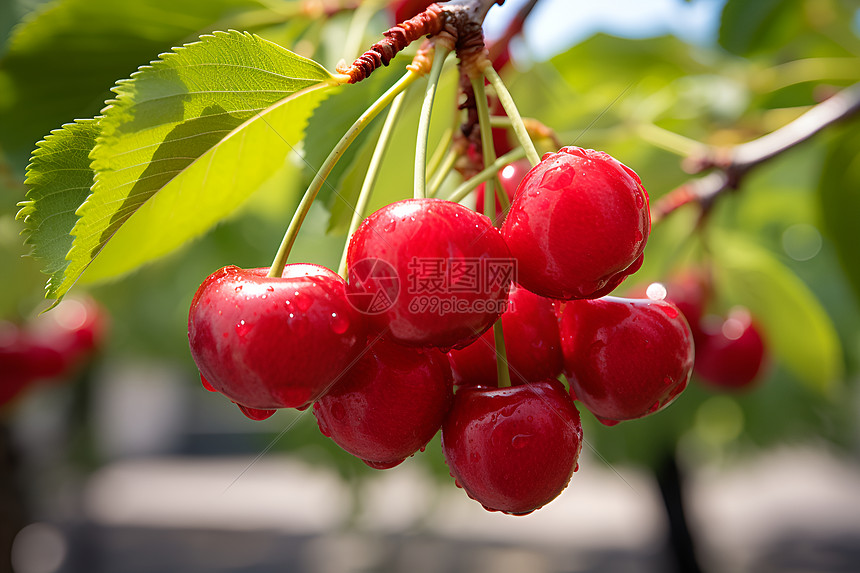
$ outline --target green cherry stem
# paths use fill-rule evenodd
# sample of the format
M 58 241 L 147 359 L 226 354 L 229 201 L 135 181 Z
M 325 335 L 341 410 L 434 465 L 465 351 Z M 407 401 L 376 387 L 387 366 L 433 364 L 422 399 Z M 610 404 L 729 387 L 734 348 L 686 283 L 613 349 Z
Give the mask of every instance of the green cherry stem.
M 301 200 L 285 234 L 275 258 L 270 268 L 268 277 L 280 277 L 283 273 L 286 262 L 300 228 L 316 197 L 334 166 L 349 146 L 369 123 L 384 109 L 391 103 L 393 99 L 424 74 L 411 68 L 406 74 L 365 111 L 347 131 L 338 142 L 329 154 L 316 174 Z
M 379 169 L 390 141 L 393 130 L 399 118 L 406 92 L 401 92 L 393 101 L 384 123 L 375 147 L 354 209 L 341 258 L 338 270 L 338 274 L 347 279 L 347 259 L 349 240 L 364 218 L 378 175 Z
M 481 138 L 483 159 L 485 167 L 495 162 L 496 158 L 486 94 L 484 87 L 484 80 L 482 76 L 475 76 L 470 78 L 475 97 Z M 485 214 L 495 221 L 495 215 L 494 211 L 495 205 L 493 198 L 495 194 L 495 189 L 500 186 L 495 175 L 485 182 Z
M 526 127 L 511 95 L 501 78 L 492 65 L 486 65 L 483 70 L 484 75 L 493 87 L 506 113 L 511 120 L 512 126 L 519 142 L 526 150 L 526 154 L 529 161 L 535 167 L 540 161 L 540 157 L 529 135 Z
M 500 157 L 490 165 L 455 189 L 448 198 L 449 201 L 458 202 L 462 201 L 466 197 L 479 185 L 494 177 L 496 174 L 508 164 L 524 158 L 527 154 L 521 146 Z
M 428 197 L 436 197 L 447 176 L 453 168 L 457 160 L 462 154 L 452 147 L 442 161 L 438 168 L 434 171 L 428 186 Z
M 430 123 L 435 96 L 445 60 L 451 50 L 446 46 L 437 44 L 434 49 L 433 63 L 428 78 L 428 83 L 419 119 L 416 147 L 414 175 L 414 189 L 413 194 L 415 198 L 426 198 L 426 175 L 427 169 L 426 160 L 429 136 Z
M 498 386 L 502 388 L 511 387 L 511 382 L 509 366 L 506 354 L 506 350 L 502 322 L 500 317 L 493 325 L 494 342 L 495 346 Z
M 455 131 L 454 127 L 448 127 L 445 131 L 431 158 L 428 160 L 427 173 L 434 174 L 436 173 L 442 163 L 443 159 L 446 159 L 450 153 L 450 147 L 453 140 L 454 131 Z

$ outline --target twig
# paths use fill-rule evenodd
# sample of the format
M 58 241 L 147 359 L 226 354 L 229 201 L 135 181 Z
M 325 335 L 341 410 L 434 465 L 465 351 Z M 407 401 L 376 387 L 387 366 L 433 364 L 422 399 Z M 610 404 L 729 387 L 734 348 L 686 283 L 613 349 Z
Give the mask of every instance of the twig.
M 697 201 L 706 212 L 719 195 L 728 190 L 737 189 L 747 173 L 759 165 L 797 146 L 829 126 L 860 112 L 860 82 L 845 89 L 811 109 L 793 121 L 773 132 L 751 141 L 729 148 L 709 148 L 700 155 L 689 157 L 685 162 L 686 167 L 694 173 L 713 168 L 715 171 L 701 178 L 692 180 L 671 191 L 652 205 L 652 225 L 656 223 L 683 205 Z

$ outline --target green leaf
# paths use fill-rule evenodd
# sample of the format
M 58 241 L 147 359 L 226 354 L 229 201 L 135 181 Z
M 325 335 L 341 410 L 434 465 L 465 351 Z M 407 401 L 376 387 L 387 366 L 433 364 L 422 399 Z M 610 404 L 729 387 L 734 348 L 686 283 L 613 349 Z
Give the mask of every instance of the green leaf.
M 723 293 L 726 299 L 748 307 L 764 329 L 766 340 L 774 355 L 792 371 L 808 387 L 822 394 L 828 394 L 843 375 L 843 356 L 838 336 L 831 320 L 816 297 L 800 279 L 767 251 L 741 235 L 722 232 L 714 234 L 712 245 L 718 292 Z
M 821 213 L 828 237 L 833 241 L 843 268 L 854 290 L 857 300 L 860 300 L 860 249 L 858 249 L 857 216 L 860 211 L 860 144 L 860 123 L 856 121 L 846 127 L 839 137 L 833 138 L 823 164 L 817 192 Z
M 95 145 L 98 132 L 97 120 L 89 119 L 66 125 L 54 131 L 38 144 L 28 168 L 26 183 L 30 188 L 17 216 L 25 223 L 26 243 L 33 246 L 33 256 L 44 263 L 43 271 L 51 276 L 48 282 L 48 291 L 54 290 L 61 282 L 68 263 L 65 257 L 71 248 L 73 239 L 70 233 L 77 219 L 75 212 L 89 195 L 94 177 L 90 164 L 89 155 Z
M 215 23 L 232 14 L 262 6 L 259 0 L 139 0 L 124 2 L 109 0 L 60 0 L 46 4 L 28 16 L 12 33 L 7 52 L 0 61 L 0 146 L 22 166 L 37 140 L 51 129 L 74 119 L 94 115 L 110 95 L 109 89 L 117 78 L 127 77 L 142 62 L 148 61 L 154 55 L 211 30 Z
M 332 76 L 318 64 L 253 35 L 236 32 L 219 32 L 169 53 L 116 86 L 117 96 L 99 121 L 100 134 L 90 157 L 96 176 L 92 192 L 77 213 L 79 218 L 72 232 L 75 237 L 62 282 L 49 290 L 48 297 L 61 297 L 116 235 L 116 244 L 104 250 L 104 257 L 87 274 L 90 281 L 118 276 L 164 254 L 200 234 L 226 216 L 282 165 L 285 158 L 301 138 L 307 118 L 324 95 L 315 92 L 334 83 Z M 120 227 L 142 208 L 141 213 L 120 233 Z

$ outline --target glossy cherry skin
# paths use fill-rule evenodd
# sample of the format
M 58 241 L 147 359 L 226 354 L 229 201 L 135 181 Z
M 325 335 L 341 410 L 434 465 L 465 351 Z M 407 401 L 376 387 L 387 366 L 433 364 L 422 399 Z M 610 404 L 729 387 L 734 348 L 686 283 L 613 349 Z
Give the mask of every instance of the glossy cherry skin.
M 535 382 L 548 378 L 555 378 L 562 372 L 563 364 L 558 324 L 554 301 L 540 296 L 514 284 L 509 294 L 508 309 L 501 317 L 505 341 L 505 346 L 512 384 Z M 479 339 L 463 349 L 450 351 L 448 355 L 455 383 L 461 385 L 497 387 L 497 371 L 493 329 L 490 329 Z
M 313 412 L 317 419 L 321 432 L 333 440 L 346 451 L 361 459 L 373 468 L 384 469 L 396 466 L 423 447 L 436 434 L 452 404 L 453 396 L 450 370 L 444 355 L 436 349 L 417 349 L 379 340 L 349 369 L 331 391 L 314 404 Z
M 366 319 L 373 330 L 403 345 L 448 349 L 468 345 L 491 327 L 505 309 L 510 283 L 513 277 L 513 262 L 501 235 L 488 218 L 456 203 L 435 199 L 409 199 L 387 205 L 369 216 L 359 227 L 351 238 L 348 250 L 349 288 L 353 295 L 377 296 L 392 284 L 366 279 L 359 271 L 367 261 L 392 269 L 398 285 L 393 302 L 378 312 L 367 312 Z
M 563 300 L 601 297 L 615 289 L 626 277 L 641 267 L 643 254 L 650 229 L 650 215 L 647 194 L 638 176 L 631 170 L 605 153 L 576 147 L 564 147 L 556 153 L 546 154 L 538 165 L 531 169 L 520 184 L 514 201 L 502 228 L 502 233 L 518 265 L 518 283 L 540 295 Z
M 250 410 L 268 410 L 287 407 L 304 407 L 322 395 L 357 355 L 364 342 L 363 322 L 347 299 L 345 282 L 331 270 L 316 265 L 288 264 L 281 277 L 267 278 L 268 268 L 246 269 L 230 266 L 217 270 L 203 282 L 194 296 L 189 313 L 188 332 L 192 357 L 210 387 Z
M 689 325 L 676 306 L 660 300 L 605 297 L 600 299 L 575 301 L 565 304 L 560 329 L 566 371 L 569 378 L 572 394 L 604 424 L 613 425 L 620 421 L 640 418 L 667 407 L 685 388 L 692 372 L 694 357 L 694 345 Z
M 503 388 L 466 387 L 459 390 L 455 396 L 454 405 L 442 426 L 442 446 L 446 461 L 457 484 L 488 510 L 517 515 L 527 514 L 550 502 L 564 490 L 576 468 L 582 442 L 582 430 L 579 413 L 562 385 L 555 379 L 530 384 Z
M 718 318 L 715 322 L 705 319 L 701 341 L 697 342 L 696 353 L 695 371 L 702 381 L 715 388 L 728 389 L 741 389 L 750 387 L 758 378 L 766 360 L 766 346 L 758 328 L 747 309 L 740 307 L 735 307 L 724 320 Z

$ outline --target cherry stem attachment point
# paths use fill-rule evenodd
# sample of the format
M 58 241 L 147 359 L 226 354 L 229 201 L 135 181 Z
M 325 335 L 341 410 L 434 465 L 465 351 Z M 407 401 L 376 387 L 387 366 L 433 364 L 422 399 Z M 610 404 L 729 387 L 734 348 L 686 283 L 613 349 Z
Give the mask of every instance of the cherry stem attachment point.
M 428 78 L 428 83 L 419 119 L 418 133 L 416 145 L 413 198 L 423 198 L 427 197 L 426 177 L 427 169 L 426 160 L 429 136 L 430 123 L 435 96 L 444 63 L 451 49 L 444 45 L 437 44 L 434 50 L 433 63 Z
M 378 176 L 379 170 L 396 124 L 402 110 L 402 105 L 405 98 L 405 92 L 400 92 L 393 101 L 384 123 L 375 147 L 354 209 L 337 273 L 346 280 L 347 276 L 347 257 L 350 238 L 363 220 Z
M 347 131 L 334 147 L 320 167 L 308 188 L 304 194 L 291 220 L 268 274 L 269 278 L 282 276 L 285 265 L 300 228 L 316 197 L 334 166 L 346 150 L 369 123 L 384 109 L 389 105 L 396 96 L 402 92 L 423 75 L 420 70 L 410 69 L 407 73 L 366 110 Z
M 530 137 L 529 137 L 527 128 L 510 93 L 499 75 L 493 67 L 487 63 L 482 70 L 484 75 L 493 87 L 506 113 L 511 120 L 511 123 L 519 143 L 525 148 L 527 157 L 532 166 L 537 165 L 540 161 L 540 157 Z

